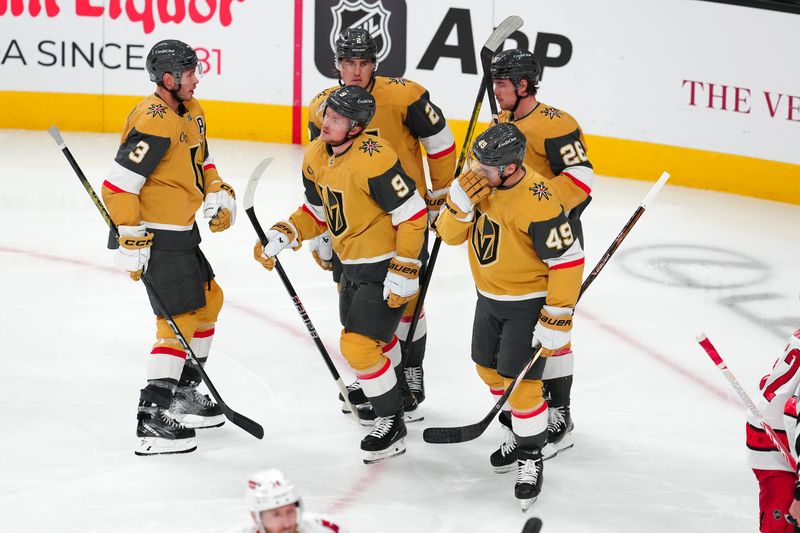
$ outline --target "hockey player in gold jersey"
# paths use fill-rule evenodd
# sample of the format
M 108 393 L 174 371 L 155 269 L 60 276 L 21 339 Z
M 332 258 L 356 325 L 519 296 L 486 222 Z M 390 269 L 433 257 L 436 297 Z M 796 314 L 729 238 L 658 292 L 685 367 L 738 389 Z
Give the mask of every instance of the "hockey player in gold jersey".
M 332 245 L 343 266 L 339 295 L 339 314 L 343 328 L 340 343 L 341 351 L 360 381 L 362 389 L 376 414 L 375 427 L 360 443 L 366 453 L 364 461 L 369 464 L 404 452 L 405 425 L 403 404 L 398 386 L 399 374 L 392 364 L 400 350 L 395 332 L 408 302 L 415 297 L 419 289 L 420 260 L 427 227 L 426 206 L 413 180 L 403 171 L 397 155 L 385 141 L 364 131 L 375 113 L 375 98 L 359 86 L 345 86 L 331 92 L 325 100 L 320 136 L 306 149 L 302 167 L 305 202 L 286 220 L 277 222 L 266 233 L 268 244 L 256 243 L 255 258 L 270 271 L 275 265 L 274 257 L 287 246 L 298 250 L 302 241 L 313 239 L 328 230 L 332 238 Z
M 455 170 L 455 147 L 454 138 L 441 111 L 430 99 L 428 90 L 411 80 L 374 75 L 378 67 L 376 42 L 364 28 L 347 28 L 338 38 L 335 44 L 335 59 L 341 85 L 357 85 L 371 92 L 376 101 L 376 112 L 367 129 L 367 133 L 378 136 L 388 142 L 397 154 L 403 169 L 414 181 L 418 191 L 425 196 L 431 221 L 435 218 L 446 195 Z M 425 399 L 423 368 L 427 332 L 425 312 L 421 311 L 410 352 L 407 361 L 393 361 L 395 365 L 403 364 L 405 379 L 409 387 L 404 396 L 406 411 L 413 411 L 416 403 Z M 309 105 L 309 134 L 312 141 L 318 136 L 322 125 L 318 112 L 320 105 L 336 86 L 320 92 Z M 417 303 L 415 298 L 407 307 L 397 333 L 404 353 L 409 327 Z M 356 406 L 365 400 L 357 382 L 349 386 L 351 402 Z M 341 266 L 335 255 L 325 267 L 334 270 L 334 279 L 338 284 Z M 319 249 L 324 247 L 325 235 L 312 243 L 312 253 L 319 257 Z M 422 147 L 426 152 L 431 186 L 426 185 Z M 359 416 L 369 417 L 368 404 L 359 409 Z M 423 271 L 427 258 L 427 253 L 423 259 Z
M 541 342 L 544 357 L 569 349 L 573 307 L 578 298 L 584 262 L 583 250 L 562 207 L 558 193 L 548 180 L 523 163 L 527 140 L 514 124 L 502 123 L 493 126 L 476 138 L 472 148 L 474 157 L 466 171 L 453 182 L 437 224 L 437 231 L 445 243 L 455 245 L 467 242 L 470 266 L 478 293 L 472 336 L 472 357 L 480 377 L 489 387 L 492 394 L 499 397 L 533 355 L 531 347 L 534 337 Z M 540 358 L 509 397 L 510 413 L 509 422 L 518 443 L 513 463 L 500 450 L 491 456 L 491 463 L 499 473 L 517 469 L 515 493 L 525 509 L 537 498 L 542 486 L 542 450 L 547 440 L 547 404 L 542 396 L 544 360 Z
M 140 101 L 127 118 L 113 166 L 102 188 L 103 199 L 120 234 L 115 262 L 138 281 L 144 271 L 202 365 L 208 357 L 223 296 L 212 269 L 199 247 L 201 239 L 194 214 L 201 205 L 212 232 L 224 231 L 234 223 L 236 212 L 235 194 L 232 188 L 220 178 L 208 149 L 205 116 L 202 108 L 193 95 L 198 83 L 198 59 L 193 49 L 181 41 L 165 40 L 154 45 L 146 58 L 146 67 L 156 87 L 156 92 Z M 194 450 L 194 428 L 218 427 L 224 423 L 224 416 L 219 406 L 196 389 L 202 379 L 198 368 L 192 363 L 151 297 L 151 305 L 156 315 L 156 340 L 147 362 L 147 385 L 141 392 L 137 419 L 138 455 L 190 452 Z
M 500 122 L 513 122 L 527 138 L 525 164 L 548 179 L 547 185 L 557 191 L 576 237 L 583 243 L 583 234 L 580 216 L 591 200 L 590 196 L 594 179 L 593 168 L 587 154 L 586 142 L 582 130 L 574 118 L 564 111 L 539 102 L 536 97 L 541 70 L 538 61 L 529 50 L 514 49 L 501 52 L 494 56 L 490 69 L 494 87 L 494 94 L 501 109 Z M 545 461 L 573 445 L 571 432 L 573 425 L 570 409 L 570 396 L 573 379 L 574 356 L 571 349 L 548 358 L 544 372 L 545 388 L 549 397 L 548 445 L 543 451 Z M 513 456 L 514 441 L 510 439 L 507 444 Z

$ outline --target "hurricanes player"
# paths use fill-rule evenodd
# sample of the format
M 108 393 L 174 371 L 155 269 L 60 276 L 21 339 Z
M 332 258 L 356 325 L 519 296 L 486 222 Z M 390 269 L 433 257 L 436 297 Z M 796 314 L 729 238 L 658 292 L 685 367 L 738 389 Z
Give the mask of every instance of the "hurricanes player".
M 748 450 L 748 461 L 759 483 L 759 532 L 764 533 L 792 533 L 800 530 L 787 522 L 784 515 L 789 514 L 796 520 L 800 520 L 800 482 L 797 472 L 792 470 L 778 449 L 768 437 L 758 418 L 749 415 L 746 427 L 746 442 Z M 800 389 L 800 328 L 793 333 L 779 360 L 774 363 L 771 373 L 762 378 L 757 406 L 765 421 L 773 428 L 797 461 L 800 448 L 800 416 L 798 412 L 798 399 Z
M 526 138 L 514 124 L 500 122 L 477 137 L 472 147 L 472 159 L 467 170 L 453 182 L 437 224 L 437 232 L 447 244 L 456 245 L 467 242 L 470 265 L 478 294 L 472 333 L 472 357 L 480 377 L 489 387 L 492 394 L 498 398 L 533 355 L 531 348 L 534 337 L 540 341 L 546 356 L 569 346 L 573 307 L 579 293 L 584 261 L 583 250 L 562 207 L 558 193 L 548 180 L 523 163 L 526 149 Z M 518 445 L 514 464 L 509 464 L 496 451 L 490 459 L 498 473 L 517 469 L 515 492 L 524 510 L 537 498 L 542 486 L 542 448 L 547 441 L 548 406 L 542 396 L 544 360 L 540 358 L 509 396 L 511 426 Z
M 330 92 L 322 110 L 323 121 L 320 136 L 306 148 L 302 169 L 306 202 L 286 220 L 275 223 L 267 233 L 267 246 L 256 245 L 255 257 L 268 271 L 274 267 L 276 255 L 286 247 L 299 248 L 301 241 L 312 239 L 328 230 L 332 237 L 332 246 L 342 264 L 339 298 L 339 314 L 343 328 L 340 341 L 341 351 L 360 381 L 361 387 L 376 416 L 374 429 L 361 442 L 367 464 L 404 453 L 405 424 L 403 403 L 392 361 L 398 360 L 400 347 L 395 333 L 408 302 L 418 293 L 423 245 L 427 228 L 426 206 L 413 180 L 403 171 L 397 155 L 383 139 L 364 132 L 375 113 L 375 98 L 359 86 L 346 86 Z
M 367 129 L 367 133 L 379 136 L 389 143 L 397 155 L 404 171 L 414 180 L 417 190 L 425 194 L 431 222 L 435 219 L 453 178 L 455 166 L 455 146 L 453 136 L 440 109 L 430 99 L 428 90 L 411 80 L 374 75 L 377 69 L 377 43 L 364 28 L 348 28 L 340 35 L 335 44 L 335 60 L 340 79 L 340 85 L 357 85 L 369 91 L 375 99 L 377 107 L 375 115 Z M 409 391 L 404 390 L 404 398 L 407 414 L 425 399 L 423 368 L 427 330 L 425 312 L 421 311 L 408 361 L 393 361 L 403 387 L 407 381 Z M 318 136 L 322 123 L 317 111 L 329 93 L 337 87 L 321 91 L 312 101 L 309 107 L 309 134 L 312 141 Z M 333 269 L 334 280 L 338 283 L 341 275 L 341 264 L 335 255 L 330 261 L 321 261 L 319 257 L 329 239 L 324 235 L 311 243 L 312 252 L 323 268 Z M 363 404 L 358 413 L 364 419 L 374 418 L 357 381 L 348 387 L 352 405 Z M 415 298 L 407 306 L 397 332 L 404 354 L 409 326 L 417 303 Z M 429 189 L 426 183 L 421 145 L 426 152 L 431 184 Z M 427 252 L 423 259 L 423 270 L 427 259 Z
M 300 497 L 295 490 L 294 484 L 279 470 L 273 468 L 259 472 L 250 477 L 246 491 L 246 499 L 253 521 L 255 525 L 247 528 L 241 533 L 345 533 L 343 529 L 336 523 L 305 511 L 304 506 Z
M 145 60 L 151 81 L 156 83 L 155 93 L 141 100 L 127 118 L 113 166 L 102 188 L 103 199 L 120 234 L 115 263 L 130 273 L 131 278 L 138 281 L 144 271 L 202 365 L 208 357 L 223 296 L 212 269 L 199 247 L 201 238 L 194 214 L 201 205 L 212 232 L 227 230 L 235 221 L 236 209 L 234 190 L 220 178 L 209 152 L 203 108 L 193 97 L 200 73 L 196 54 L 190 46 L 178 40 L 164 40 L 153 46 Z M 151 305 L 156 315 L 156 341 L 147 360 L 147 385 L 141 391 L 138 414 L 136 455 L 189 452 L 194 450 L 195 428 L 217 427 L 225 423 L 221 408 L 196 389 L 201 381 L 199 370 L 190 360 L 151 297 Z
M 580 216 L 591 200 L 590 196 L 594 178 L 593 167 L 587 155 L 586 143 L 580 126 L 568 113 L 538 101 L 536 97 L 541 70 L 538 61 L 529 50 L 513 49 L 498 53 L 492 60 L 490 71 L 494 87 L 494 94 L 501 109 L 500 121 L 514 123 L 527 138 L 525 164 L 548 179 L 547 186 L 557 191 L 575 235 L 583 246 L 583 235 Z M 570 395 L 573 378 L 574 357 L 570 345 L 546 358 L 544 381 L 549 405 L 548 444 L 543 451 L 545 461 L 573 445 L 572 434 L 573 425 L 570 409 Z M 507 438 L 500 451 L 507 461 L 514 462 L 516 444 L 511 432 L 507 430 Z M 509 415 L 507 411 L 498 418 L 508 428 Z

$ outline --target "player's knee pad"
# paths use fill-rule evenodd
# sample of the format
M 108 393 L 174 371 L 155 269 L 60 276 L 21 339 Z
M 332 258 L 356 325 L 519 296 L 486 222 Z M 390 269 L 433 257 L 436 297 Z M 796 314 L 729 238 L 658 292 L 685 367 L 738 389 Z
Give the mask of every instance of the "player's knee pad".
M 381 367 L 386 358 L 383 354 L 380 341 L 345 329 L 342 332 L 340 340 L 340 348 L 343 355 L 353 370 L 360 373 L 366 372 Z
M 184 313 L 172 317 L 174 321 L 181 333 L 188 342 L 193 336 L 199 322 L 197 315 L 195 311 Z M 165 318 L 160 317 L 156 319 L 157 330 L 156 335 L 158 339 L 176 339 L 176 335 Z
M 206 305 L 196 311 L 199 322 L 210 323 L 216 322 L 224 300 L 224 294 L 221 288 L 214 279 L 210 281 L 210 289 L 206 291 Z
M 476 369 L 479 376 L 491 389 L 496 390 L 505 389 L 504 379 L 495 369 L 476 364 Z
M 513 411 L 526 412 L 540 406 L 543 400 L 542 393 L 542 389 L 543 385 L 541 380 L 521 380 L 514 389 L 509 398 L 509 403 Z M 505 378 L 505 387 L 509 387 L 513 379 L 509 378 Z

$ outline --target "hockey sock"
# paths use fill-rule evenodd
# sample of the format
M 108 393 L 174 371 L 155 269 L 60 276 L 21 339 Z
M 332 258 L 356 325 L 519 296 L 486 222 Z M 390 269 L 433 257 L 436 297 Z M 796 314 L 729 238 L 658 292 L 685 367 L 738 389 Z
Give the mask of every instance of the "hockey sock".
M 176 339 L 159 339 L 153 347 L 148 358 L 147 367 L 147 378 L 149 383 L 158 380 L 167 382 L 177 385 L 182 372 L 187 355 Z
M 542 378 L 549 395 L 549 403 L 551 407 L 555 407 L 566 406 L 570 404 L 570 396 L 573 379 L 574 359 L 573 352 L 570 350 L 563 353 L 557 353 L 545 359 L 545 367 Z

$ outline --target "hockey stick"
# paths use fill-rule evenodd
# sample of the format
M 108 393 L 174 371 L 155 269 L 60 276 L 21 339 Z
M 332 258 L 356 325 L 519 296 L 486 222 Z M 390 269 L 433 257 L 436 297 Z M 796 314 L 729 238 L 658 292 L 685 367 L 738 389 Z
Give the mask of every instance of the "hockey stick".
M 228 420 L 257 438 L 262 439 L 264 435 L 264 431 L 261 425 L 230 408 L 222 399 L 204 369 L 199 363 L 197 358 L 158 294 L 149 279 L 147 274 L 143 273 L 141 278 L 148 292 L 152 297 L 158 308 L 181 344 L 186 353 L 196 365 L 208 389 Z M 65 156 L 114 236 L 119 237 L 118 230 L 105 207 L 66 145 L 60 132 L 56 126 L 52 126 L 48 131 Z
M 343 398 L 353 417 L 360 423 L 357 410 L 350 402 L 346 387 L 332 360 L 318 334 L 299 297 L 277 257 L 275 257 L 275 267 L 281 280 L 290 296 L 295 307 L 335 381 Z M 257 168 L 250 177 L 243 200 L 243 205 L 262 245 L 266 245 L 268 241 L 264 231 L 257 218 L 254 207 L 255 192 L 258 185 L 263 168 Z M 264 168 L 271 162 L 272 158 L 268 158 L 265 162 Z
M 533 347 L 535 354 L 522 369 L 489 412 L 481 421 L 470 425 L 457 427 L 436 427 L 426 428 L 423 432 L 424 441 L 430 443 L 458 443 L 472 440 L 480 436 L 486 430 L 493 419 L 499 412 L 516 386 L 527 373 L 540 356 L 542 348 L 537 342 Z M 664 171 L 657 182 L 656 182 L 592 271 L 583 282 L 578 297 L 578 302 L 585 291 L 599 274 L 622 242 L 645 211 L 647 206 L 658 193 L 671 175 Z
M 401 358 L 403 362 L 407 361 L 410 354 L 415 333 L 435 263 L 437 259 L 441 245 L 441 238 L 436 236 L 425 271 L 420 281 L 420 290 L 419 295 L 406 338 L 406 346 Z M 488 72 L 484 67 L 484 76 L 481 82 L 465 136 L 464 141 L 454 173 L 454 179 L 459 176 L 467 157 L 480 112 L 487 87 L 487 78 Z M 523 25 L 523 20 L 517 16 L 510 16 L 503 21 L 492 33 L 482 48 L 481 57 L 487 54 L 490 59 L 496 51 L 511 34 Z M 494 101 L 490 91 L 490 103 Z
M 764 419 L 756 405 L 727 366 L 714 346 L 703 332 L 696 339 L 699 344 L 705 351 L 719 370 L 728 381 L 736 392 L 752 416 L 758 419 L 762 427 L 770 439 L 781 453 L 794 473 L 797 471 L 797 463 L 786 446 L 780 439 L 774 430 Z
M 493 124 L 499 123 L 499 114 L 493 92 L 493 85 L 490 70 L 492 58 L 503 43 L 511 34 L 523 25 L 523 20 L 517 16 L 510 16 L 503 21 L 495 32 L 490 37 L 486 44 L 480 51 L 480 56 L 483 72 L 483 82 L 486 88 Z M 497 32 L 502 28 L 502 33 Z

